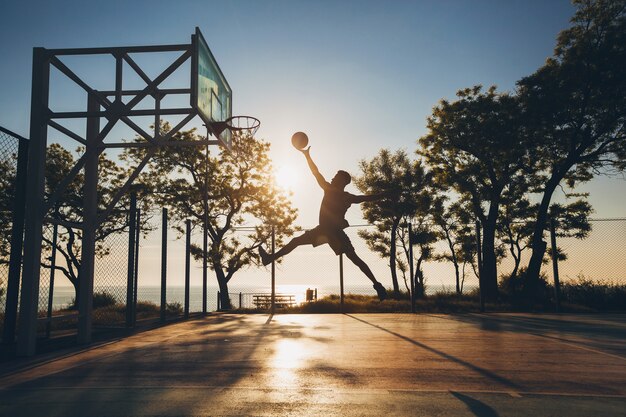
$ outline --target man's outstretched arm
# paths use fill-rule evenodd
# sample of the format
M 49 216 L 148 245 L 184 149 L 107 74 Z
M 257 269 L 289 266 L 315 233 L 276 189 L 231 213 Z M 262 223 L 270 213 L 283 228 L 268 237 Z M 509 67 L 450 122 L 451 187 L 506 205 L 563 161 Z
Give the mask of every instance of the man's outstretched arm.
M 325 189 L 330 186 L 330 185 L 321 174 L 318 168 L 311 158 L 309 153 L 310 147 L 300 150 L 306 158 L 309 167 L 312 173 L 316 179 L 321 188 Z

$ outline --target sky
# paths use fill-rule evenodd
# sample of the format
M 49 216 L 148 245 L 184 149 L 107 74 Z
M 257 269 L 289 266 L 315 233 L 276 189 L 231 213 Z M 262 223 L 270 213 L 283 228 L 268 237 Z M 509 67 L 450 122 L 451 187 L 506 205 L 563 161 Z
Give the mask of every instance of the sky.
M 358 175 L 358 160 L 373 158 L 380 148 L 403 149 L 412 155 L 417 148 L 416 140 L 425 133 L 426 119 L 441 98 L 452 99 L 457 90 L 475 85 L 497 85 L 500 91 L 511 91 L 518 79 L 533 72 L 551 55 L 558 32 L 568 27 L 574 8 L 567 0 L 320 1 L 97 1 L 24 1 L 4 0 L 0 1 L 0 39 L 0 125 L 28 137 L 32 47 L 59 48 L 175 44 L 188 43 L 196 25 L 200 28 L 233 90 L 233 114 L 252 115 L 262 120 L 257 136 L 271 142 L 274 167 L 289 179 L 293 205 L 299 209 L 298 223 L 305 227 L 315 226 L 322 193 L 308 171 L 303 157 L 291 147 L 289 138 L 294 131 L 305 131 L 310 138 L 311 154 L 323 174 L 330 179 L 339 168 Z M 600 178 L 583 187 L 595 208 L 594 217 L 624 217 L 626 182 L 622 179 Z M 86 74 L 97 81 L 108 67 L 93 61 Z M 346 217 L 354 225 L 362 221 L 359 208 L 352 208 Z M 65 106 L 69 98 L 61 87 L 53 95 Z

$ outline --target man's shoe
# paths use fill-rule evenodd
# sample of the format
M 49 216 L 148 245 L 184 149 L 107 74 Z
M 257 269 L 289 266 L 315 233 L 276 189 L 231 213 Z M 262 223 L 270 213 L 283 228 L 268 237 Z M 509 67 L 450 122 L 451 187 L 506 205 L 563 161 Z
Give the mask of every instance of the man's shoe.
M 386 289 L 383 286 L 380 282 L 376 282 L 373 286 L 377 293 L 380 300 L 381 301 L 385 300 L 388 297 Z
M 261 245 L 260 245 L 258 249 L 262 264 L 265 266 L 271 263 L 271 259 L 270 256 Z

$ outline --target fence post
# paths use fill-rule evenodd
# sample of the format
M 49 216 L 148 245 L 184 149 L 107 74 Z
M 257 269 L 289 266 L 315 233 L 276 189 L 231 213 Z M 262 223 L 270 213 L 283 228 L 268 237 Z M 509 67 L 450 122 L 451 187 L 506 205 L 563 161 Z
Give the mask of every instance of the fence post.
M 550 231 L 551 239 L 552 255 L 553 273 L 554 285 L 555 299 L 555 303 L 556 313 L 560 312 L 560 284 L 558 266 L 558 255 L 557 250 L 555 224 L 555 220 L 552 218 L 550 221 Z
M 271 270 L 271 314 L 273 315 L 275 312 L 275 261 L 272 257 Z M 275 252 L 275 226 L 272 226 L 271 239 L 271 252 L 273 256 Z
M 55 278 L 56 256 L 56 250 L 58 235 L 58 225 L 54 223 L 53 230 L 52 245 L 50 263 L 50 279 L 48 299 L 47 312 L 46 333 L 46 337 L 49 338 L 51 333 L 51 321 L 53 304 L 54 284 Z
M 135 259 L 134 272 L 133 307 L 133 326 L 135 326 L 137 317 L 137 311 L 138 289 L 138 267 L 139 263 L 140 233 L 140 227 L 141 223 L 140 218 L 141 214 L 141 210 L 137 208 L 136 213 L 136 226 L 135 249 Z
M 134 321 L 133 318 L 134 313 L 133 304 L 135 298 L 134 295 L 134 289 L 135 279 L 134 275 L 135 269 L 135 255 L 136 247 L 135 249 L 136 241 L 135 243 L 136 235 L 136 195 L 134 192 L 130 194 L 129 228 L 128 258 L 127 263 L 127 286 L 126 309 L 126 327 L 132 327 Z
M 206 193 L 206 188 L 205 190 L 204 210 L 203 217 L 203 245 L 202 268 L 202 314 L 206 316 L 207 312 L 208 270 L 208 205 Z M 206 177 L 205 179 L 205 189 L 206 187 Z
M 165 323 L 166 319 L 166 297 L 167 275 L 167 245 L 168 211 L 165 207 L 162 210 L 162 238 L 161 249 L 162 247 L 161 256 L 161 287 L 160 310 L 160 321 Z
M 39 293 L 41 248 L 42 238 L 45 178 L 45 169 L 47 138 L 47 127 L 49 107 L 49 87 L 50 61 L 45 48 L 33 48 L 33 54 L 30 125 L 30 138 L 28 156 L 28 169 L 26 189 L 26 203 L 24 211 L 24 226 L 22 285 L 19 319 L 20 323 L 20 330 L 17 340 L 16 352 L 18 356 L 30 356 L 35 355 L 37 330 L 37 314 Z M 12 239 L 19 237 L 13 234 Z M 19 278 L 19 273 L 13 277 Z
M 239 295 L 239 309 L 243 308 L 242 307 L 242 292 L 240 292 Z
M 191 237 L 191 220 L 187 218 L 186 223 L 186 234 L 185 257 L 185 275 L 184 310 L 184 318 L 187 319 L 189 315 L 190 279 L 190 259 Z
M 340 254 L 339 257 L 340 282 L 340 313 L 344 313 L 344 277 L 343 258 L 343 254 Z
M 90 343 L 92 339 L 94 270 L 95 266 L 96 234 L 98 226 L 98 169 L 100 150 L 97 144 L 97 139 L 100 132 L 100 117 L 88 117 L 87 122 L 86 135 L 87 143 L 85 151 L 84 184 L 83 211 L 83 234 L 81 242 L 81 251 L 80 282 L 78 294 L 78 305 L 79 313 L 77 337 L 79 343 Z M 89 112 L 97 112 L 101 109 L 99 102 L 93 95 L 89 93 L 87 106 Z
M 477 258 L 479 281 L 479 287 L 480 307 L 480 311 L 483 312 L 485 311 L 485 304 L 483 291 L 482 268 L 482 263 L 481 240 L 481 223 L 477 219 L 475 228 L 476 232 L 476 242 Z
M 12 344 L 15 340 L 21 268 L 24 231 L 26 192 L 26 184 L 29 141 L 25 139 L 19 138 L 18 152 L 15 183 L 15 195 L 13 205 L 11 240 L 8 279 L 7 286 L 5 312 L 2 340 L 3 344 Z
M 417 283 L 415 282 L 414 269 L 413 249 L 412 232 L 412 225 L 410 221 L 408 224 L 409 254 L 409 268 L 411 287 L 411 312 L 416 314 L 416 291 Z

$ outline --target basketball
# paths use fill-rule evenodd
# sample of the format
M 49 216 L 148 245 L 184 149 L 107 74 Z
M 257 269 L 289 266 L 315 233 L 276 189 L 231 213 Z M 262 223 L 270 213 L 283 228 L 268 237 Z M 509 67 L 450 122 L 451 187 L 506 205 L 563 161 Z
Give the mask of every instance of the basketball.
M 303 132 L 297 132 L 292 135 L 292 136 L 291 140 L 292 144 L 296 149 L 301 150 L 305 148 L 308 144 L 308 136 Z

